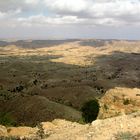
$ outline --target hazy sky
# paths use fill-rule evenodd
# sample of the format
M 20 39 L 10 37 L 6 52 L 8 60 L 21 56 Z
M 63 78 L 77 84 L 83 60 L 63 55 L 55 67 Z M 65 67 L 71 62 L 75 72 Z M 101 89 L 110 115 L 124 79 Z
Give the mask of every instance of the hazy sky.
M 0 0 L 0 38 L 7 38 L 28 39 L 32 39 L 69 38 L 105 38 L 128 39 L 140 39 L 140 0 Z

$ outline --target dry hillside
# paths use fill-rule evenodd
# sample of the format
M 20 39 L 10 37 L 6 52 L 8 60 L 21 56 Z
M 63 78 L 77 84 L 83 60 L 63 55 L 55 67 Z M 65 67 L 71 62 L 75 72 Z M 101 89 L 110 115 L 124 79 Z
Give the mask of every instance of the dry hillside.
M 43 121 L 51 121 L 58 118 L 73 121 L 81 122 L 83 121 L 81 109 L 85 103 L 96 98 L 99 100 L 100 108 L 98 116 L 101 119 L 115 116 L 123 114 L 127 114 L 138 111 L 140 107 L 140 42 L 138 41 L 101 40 L 93 40 L 87 40 L 53 41 L 47 43 L 47 41 L 19 41 L 4 43 L 6 42 L 0 42 L 0 115 L 1 121 L 5 116 L 15 125 L 30 125 L 34 126 Z

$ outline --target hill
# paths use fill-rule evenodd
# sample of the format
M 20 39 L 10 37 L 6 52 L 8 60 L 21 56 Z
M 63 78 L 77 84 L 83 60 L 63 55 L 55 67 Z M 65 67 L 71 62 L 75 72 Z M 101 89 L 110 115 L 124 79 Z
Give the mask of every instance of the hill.
M 3 120 L 3 114 L 11 117 L 15 125 L 23 125 L 34 126 L 43 121 L 51 121 L 54 119 L 66 119 L 72 121 L 83 122 L 82 112 L 81 109 L 85 103 L 91 100 L 97 99 L 100 105 L 100 110 L 98 116 L 100 119 L 120 115 L 124 113 L 128 114 L 134 112 L 139 111 L 140 105 L 139 93 L 140 85 L 140 41 L 109 40 L 97 40 L 93 39 L 89 40 L 75 40 L 55 42 L 48 48 L 47 41 L 14 41 L 24 45 L 13 44 L 13 42 L 8 42 L 8 46 L 0 46 L 0 115 Z M 34 42 L 38 46 L 32 47 L 29 46 L 34 46 Z M 2 42 L 2 44 L 6 44 Z

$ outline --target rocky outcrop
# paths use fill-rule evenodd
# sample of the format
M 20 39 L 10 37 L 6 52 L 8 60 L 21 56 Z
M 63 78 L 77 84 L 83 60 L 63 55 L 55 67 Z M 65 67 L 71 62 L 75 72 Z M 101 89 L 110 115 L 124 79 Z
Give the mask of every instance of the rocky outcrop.
M 33 128 L 29 127 L 8 127 L 0 126 L 0 133 L 1 139 L 8 138 L 18 139 L 37 140 L 64 140 L 117 140 L 118 137 L 126 137 L 133 138 L 133 140 L 139 140 L 140 138 L 140 112 L 139 112 L 128 115 L 123 115 L 118 117 L 110 118 L 102 120 L 97 120 L 91 123 L 92 124 L 87 124 L 83 125 L 75 122 L 66 121 L 66 120 L 55 119 L 54 121 L 50 122 L 43 122 L 41 123 L 37 126 Z
M 112 117 L 124 114 L 130 114 L 135 112 L 140 111 L 140 89 L 136 88 L 130 89 L 132 88 L 124 88 L 116 87 L 116 88 L 108 90 L 105 95 L 101 98 L 100 103 L 100 111 L 98 117 L 99 119 L 103 119 Z

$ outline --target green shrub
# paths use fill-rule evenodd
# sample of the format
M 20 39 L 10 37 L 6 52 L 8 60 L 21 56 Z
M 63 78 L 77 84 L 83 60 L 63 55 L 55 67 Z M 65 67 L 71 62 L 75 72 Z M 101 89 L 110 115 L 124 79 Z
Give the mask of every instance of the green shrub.
M 137 135 L 135 135 L 130 132 L 117 132 L 119 133 L 115 134 L 115 140 L 136 140 L 137 139 Z
M 104 109 L 107 110 L 109 109 L 108 105 L 104 104 Z
M 79 124 L 85 124 L 85 122 L 83 118 L 80 118 L 78 121 Z
M 98 100 L 94 99 L 95 100 L 91 100 L 85 103 L 84 104 L 82 108 L 81 108 L 83 120 L 87 123 L 91 123 L 92 121 L 96 120 L 98 115 L 100 106 L 99 105 Z
M 10 126 L 15 126 L 16 124 L 16 123 L 9 113 L 1 112 L 0 113 L 0 123 L 1 125 Z
M 10 136 L 8 137 L 0 137 L 0 140 L 40 140 L 37 138 L 21 138 L 17 136 Z
M 12 136 L 8 137 L 0 137 L 0 140 L 20 140 L 20 138 Z
M 126 105 L 130 104 L 130 100 L 128 99 L 124 99 L 123 102 L 124 105 Z

